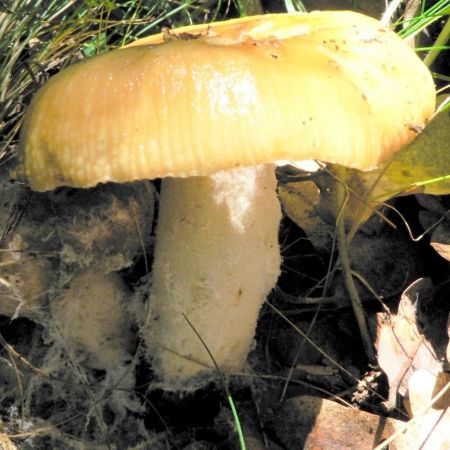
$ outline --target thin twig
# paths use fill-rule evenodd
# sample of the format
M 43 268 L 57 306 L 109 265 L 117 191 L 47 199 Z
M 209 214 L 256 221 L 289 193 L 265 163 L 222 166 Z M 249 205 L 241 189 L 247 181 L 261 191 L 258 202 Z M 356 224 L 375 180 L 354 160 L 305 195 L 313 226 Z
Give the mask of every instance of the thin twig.
M 376 365 L 376 359 L 364 312 L 357 288 L 353 278 L 348 250 L 348 246 L 347 237 L 345 229 L 345 207 L 347 202 L 348 196 L 344 182 L 343 183 L 344 176 L 342 176 L 342 181 L 337 185 L 336 200 L 341 209 L 337 219 L 337 239 L 339 256 L 344 280 L 358 325 L 362 339 L 362 343 L 367 357 L 370 364 Z M 340 169 L 340 175 L 345 175 L 345 169 Z

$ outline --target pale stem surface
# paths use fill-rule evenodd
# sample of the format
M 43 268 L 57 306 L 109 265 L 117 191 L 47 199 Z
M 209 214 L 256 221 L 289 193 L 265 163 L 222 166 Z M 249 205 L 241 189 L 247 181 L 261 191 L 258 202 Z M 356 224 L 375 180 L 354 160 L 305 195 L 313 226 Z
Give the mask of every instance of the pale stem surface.
M 150 303 L 150 317 L 143 331 L 143 335 L 160 377 L 172 387 L 188 383 L 196 375 L 203 371 L 210 375 L 214 368 L 212 359 L 182 314 L 187 317 L 206 344 L 223 373 L 236 373 L 243 369 L 249 352 L 253 347 L 255 329 L 260 309 L 270 291 L 276 283 L 280 270 L 280 255 L 278 241 L 278 231 L 281 213 L 276 191 L 275 171 L 271 164 L 220 172 L 208 177 L 194 177 L 183 179 L 165 179 L 162 184 Z

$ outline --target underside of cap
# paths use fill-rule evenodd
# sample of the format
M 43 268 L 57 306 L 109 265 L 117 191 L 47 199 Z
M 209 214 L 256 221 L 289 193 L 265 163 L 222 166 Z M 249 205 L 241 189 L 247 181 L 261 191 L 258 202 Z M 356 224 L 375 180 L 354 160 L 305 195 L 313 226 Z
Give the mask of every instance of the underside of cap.
M 373 168 L 414 137 L 435 110 L 435 91 L 430 73 L 413 51 L 394 33 L 382 27 L 378 21 L 353 12 L 316 12 L 308 14 L 283 14 L 258 16 L 207 25 L 187 27 L 137 41 L 132 46 L 114 51 L 71 66 L 54 77 L 38 92 L 26 116 L 21 134 L 20 153 L 25 176 L 35 190 L 49 190 L 59 186 L 87 187 L 106 181 L 123 182 L 147 178 L 208 175 L 220 170 L 284 160 L 316 159 L 363 170 Z

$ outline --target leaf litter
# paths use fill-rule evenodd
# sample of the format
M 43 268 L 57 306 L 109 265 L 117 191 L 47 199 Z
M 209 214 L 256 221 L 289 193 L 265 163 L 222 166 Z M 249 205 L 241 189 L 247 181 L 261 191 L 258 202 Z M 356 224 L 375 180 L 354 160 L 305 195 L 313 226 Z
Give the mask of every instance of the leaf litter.
M 404 408 L 414 420 L 407 423 L 393 421 L 389 433 L 401 432 L 391 448 L 409 449 L 420 448 L 431 450 L 449 447 L 449 391 L 430 406 L 441 386 L 448 385 L 448 374 L 442 370 L 450 359 L 450 315 L 443 305 L 433 310 L 439 289 L 445 297 L 449 266 L 441 264 L 444 273 L 436 283 L 428 278 L 417 278 L 426 271 L 415 262 L 424 258 L 427 264 L 427 254 L 415 252 L 411 243 L 386 233 L 385 222 L 391 215 L 374 211 L 392 195 L 421 192 L 441 195 L 450 193 L 448 174 L 450 131 L 448 111 L 438 115 L 423 134 L 394 161 L 377 172 L 365 174 L 351 173 L 347 180 L 350 197 L 346 221 L 358 228 L 365 221 L 363 229 L 354 234 L 351 251 L 352 267 L 359 282 L 358 287 L 371 315 L 373 300 L 384 311 L 376 315 L 378 360 L 387 376 L 389 386 L 388 407 L 399 397 L 398 408 Z M 144 415 L 131 388 L 133 382 L 121 390 L 118 384 L 107 385 L 101 372 L 92 372 L 86 367 L 82 356 L 71 354 L 73 349 L 51 349 L 51 336 L 22 315 L 28 314 L 26 307 L 17 308 L 17 300 L 24 297 L 23 286 L 15 286 L 13 274 L 21 281 L 30 279 L 26 268 L 29 259 L 39 260 L 42 250 L 14 252 L 20 240 L 10 241 L 11 247 L 2 260 L 13 258 L 17 268 L 26 267 L 14 274 L 3 272 L 8 278 L 3 288 L 11 290 L 14 285 L 18 296 L 12 298 L 12 306 L 5 317 L 18 317 L 14 339 L 9 334 L 11 323 L 1 322 L 1 329 L 30 362 L 32 376 L 21 366 L 19 375 L 26 389 L 25 400 L 28 416 L 36 418 L 35 429 L 40 427 L 53 436 L 53 444 L 62 448 L 78 448 L 88 442 L 91 448 L 100 448 L 91 439 L 97 426 L 102 430 L 105 443 L 104 425 L 121 430 L 136 426 L 135 436 L 144 437 L 151 448 L 162 448 L 175 443 L 180 448 L 191 439 L 190 433 L 212 432 L 212 428 L 205 425 L 190 428 L 182 438 L 174 438 L 169 426 L 157 428 L 161 434 L 151 435 L 148 431 L 149 406 L 147 410 L 147 428 L 143 425 Z M 258 377 L 256 383 L 261 397 L 270 387 L 276 391 L 285 384 L 287 370 L 295 363 L 294 377 L 290 381 L 290 395 L 294 400 L 299 392 L 291 386 L 308 384 L 308 393 L 332 399 L 323 401 L 323 412 L 332 404 L 322 423 L 339 413 L 343 420 L 327 444 L 331 446 L 341 432 L 346 448 L 351 446 L 346 426 L 352 424 L 358 450 L 363 448 L 358 432 L 372 437 L 382 413 L 377 407 L 374 392 L 383 394 L 379 370 L 364 374 L 360 369 L 358 338 L 346 307 L 348 300 L 336 269 L 334 281 L 316 284 L 316 270 L 305 273 L 311 282 L 307 292 L 316 296 L 318 317 L 290 304 L 291 315 L 319 345 L 329 357 L 319 356 L 304 346 L 296 333 L 286 333 L 286 327 L 270 328 L 265 338 L 277 342 L 280 359 L 274 355 L 274 346 L 261 346 L 255 350 L 260 366 L 264 362 L 279 369 L 267 371 L 272 379 Z M 300 200 L 291 184 L 280 186 L 280 199 L 287 198 L 282 189 L 290 188 L 291 201 L 285 201 L 285 213 L 300 226 L 323 260 L 330 256 L 335 230 L 335 206 L 331 197 L 326 195 L 337 182 L 325 169 L 311 185 L 301 201 L 308 206 L 306 216 L 299 218 L 292 205 Z M 79 238 L 90 221 L 75 222 L 76 235 L 65 228 L 72 221 L 69 212 L 64 210 L 64 248 L 58 239 L 56 248 L 51 247 L 53 270 L 52 277 L 60 278 L 61 288 L 73 278 L 77 266 L 99 263 L 95 256 L 82 252 L 86 243 Z M 272 416 L 267 417 L 254 398 L 246 403 L 244 395 L 238 407 L 243 415 L 253 415 L 256 403 L 260 424 L 248 424 L 247 436 L 257 436 L 255 446 L 268 443 L 273 447 L 285 437 L 286 424 L 271 428 L 274 416 L 288 423 L 290 415 L 287 409 L 280 410 L 278 400 L 271 402 Z M 419 218 L 424 229 L 430 228 L 432 246 L 444 260 L 448 260 L 448 203 L 444 197 L 432 200 L 438 205 L 430 206 L 430 196 L 416 196 L 422 208 Z M 12 406 L 14 400 L 10 394 L 2 398 L 2 417 L 10 420 L 6 428 L 0 422 L 0 430 L 13 431 L 8 426 L 15 425 L 25 431 L 24 423 Z M 228 411 L 222 407 L 215 419 L 222 429 L 218 435 L 234 442 Z M 2 353 L 1 367 L 5 391 L 16 392 L 14 377 Z M 84 415 L 70 417 L 64 409 L 67 405 L 82 410 L 86 404 L 93 408 Z M 321 301 L 325 292 L 335 305 L 331 314 L 327 315 Z M 343 375 L 331 366 L 330 358 L 344 363 L 350 374 Z M 34 448 L 37 442 L 50 444 L 50 440 L 27 440 L 16 440 L 24 448 Z M 28 292 L 25 297 L 36 300 L 37 310 L 48 311 L 48 304 Z M 369 406 L 380 415 L 369 417 L 356 408 Z M 14 448 L 8 438 L 0 432 L 0 447 Z M 69 427 L 52 420 L 58 415 L 73 420 Z M 208 448 L 208 439 L 199 438 L 192 444 Z M 294 299 L 305 292 L 294 288 L 290 293 Z M 266 312 L 262 321 L 269 322 L 274 319 Z M 297 352 L 291 348 L 286 356 L 286 342 L 290 342 Z M 93 400 L 91 386 L 101 394 Z M 306 410 L 302 407 L 294 416 L 293 421 Z M 53 386 L 46 379 L 48 371 L 54 381 Z M 41 229 L 43 238 L 52 226 Z M 38 324 L 44 320 L 30 312 Z M 277 385 L 273 379 L 278 373 L 281 382 Z M 179 398 L 174 409 L 183 408 Z M 139 382 L 139 366 L 130 378 L 137 374 Z M 147 405 L 156 397 L 146 397 Z M 347 403 L 347 407 L 339 406 L 337 402 Z M 85 430 L 81 440 L 78 431 Z M 55 57 L 54 62 L 60 64 L 61 59 Z M 396 299 L 402 295 L 397 309 Z M 156 406 L 164 409 L 164 401 Z M 38 220 L 32 225 L 39 229 Z M 375 442 L 369 439 L 368 448 Z

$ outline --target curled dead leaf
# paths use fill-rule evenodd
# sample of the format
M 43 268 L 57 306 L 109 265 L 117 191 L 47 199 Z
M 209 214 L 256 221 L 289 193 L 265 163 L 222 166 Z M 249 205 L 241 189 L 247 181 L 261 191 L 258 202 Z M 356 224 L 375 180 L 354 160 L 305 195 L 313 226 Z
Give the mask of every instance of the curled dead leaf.
M 409 378 L 416 369 L 426 368 L 431 372 L 436 374 L 442 369 L 432 345 L 423 333 L 423 327 L 419 322 L 418 303 L 433 296 L 433 287 L 430 279 L 422 278 L 417 280 L 406 289 L 401 297 L 397 314 L 393 314 L 389 317 L 384 313 L 379 313 L 377 317 L 378 325 L 376 346 L 379 365 L 387 375 L 390 387 L 388 401 L 384 404 L 388 410 L 393 409 L 396 404 L 396 394 L 406 395 Z

